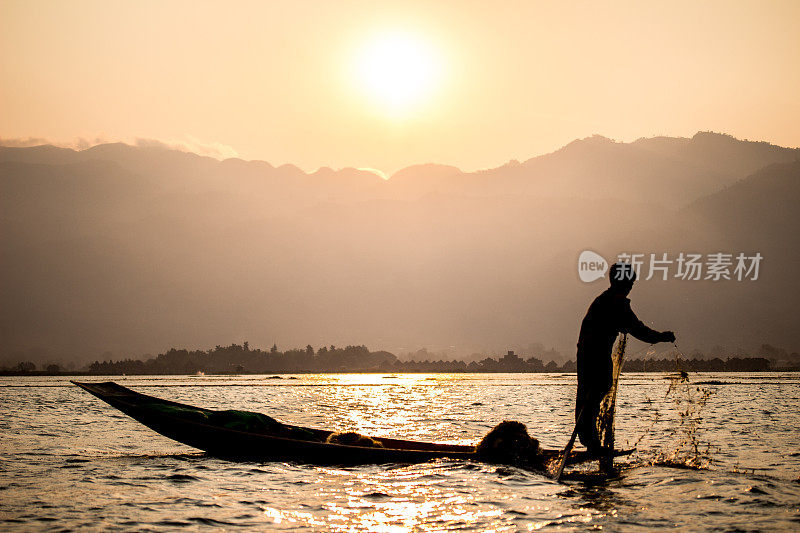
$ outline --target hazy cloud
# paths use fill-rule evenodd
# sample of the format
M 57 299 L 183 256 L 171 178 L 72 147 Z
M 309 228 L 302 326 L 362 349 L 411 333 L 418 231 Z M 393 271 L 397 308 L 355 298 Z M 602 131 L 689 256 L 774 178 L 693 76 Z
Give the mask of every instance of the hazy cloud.
M 230 146 L 217 142 L 204 142 L 190 136 L 186 141 L 164 141 L 156 139 L 138 138 L 135 140 L 134 145 L 140 147 L 178 150 L 188 152 L 195 153 L 199 155 L 212 157 L 218 159 L 234 158 L 239 156 L 238 152 Z
M 367 167 L 358 167 L 357 170 L 369 172 L 374 174 L 378 176 L 384 180 L 388 179 L 387 175 L 382 171 L 378 169 Z
M 44 145 L 50 145 L 82 151 L 97 145 L 112 142 L 124 142 L 138 147 L 167 149 L 195 153 L 199 155 L 212 157 L 218 159 L 225 159 L 239 156 L 238 152 L 230 146 L 216 142 L 204 142 L 190 136 L 184 141 L 178 141 L 172 140 L 166 141 L 144 138 L 136 138 L 132 143 L 128 140 L 112 140 L 99 137 L 92 139 L 81 137 L 68 141 L 60 141 L 38 137 L 16 138 L 0 138 L 0 146 L 11 147 L 28 147 Z
M 103 143 L 112 142 L 106 139 L 99 137 L 92 139 L 81 137 L 68 141 L 61 141 L 38 137 L 28 137 L 26 138 L 0 138 L 0 146 L 11 147 L 28 147 L 45 145 L 49 145 L 81 151 Z
M 44 138 L 32 137 L 25 138 L 0 138 L 0 146 L 11 147 L 27 147 L 51 144 L 56 145 L 56 144 Z

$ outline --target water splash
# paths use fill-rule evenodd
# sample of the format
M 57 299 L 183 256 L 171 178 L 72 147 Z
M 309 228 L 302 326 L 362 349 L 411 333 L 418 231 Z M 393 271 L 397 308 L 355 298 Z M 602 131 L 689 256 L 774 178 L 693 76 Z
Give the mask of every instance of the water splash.
M 666 431 L 675 436 L 671 441 L 660 448 L 648 462 L 653 465 L 693 469 L 707 469 L 712 465 L 715 446 L 702 438 L 702 413 L 714 393 L 711 388 L 692 383 L 689 375 L 682 363 L 680 350 L 675 346 L 676 373 L 668 376 L 669 384 L 663 400 L 671 402 L 677 417 L 668 419 Z M 643 440 L 663 418 L 657 410 L 653 414 L 653 420 L 646 430 L 634 443 L 635 448 Z

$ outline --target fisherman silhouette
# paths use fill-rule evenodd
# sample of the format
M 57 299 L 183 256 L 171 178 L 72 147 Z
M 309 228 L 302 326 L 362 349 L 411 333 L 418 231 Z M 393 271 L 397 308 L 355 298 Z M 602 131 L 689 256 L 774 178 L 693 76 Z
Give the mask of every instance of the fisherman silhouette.
M 670 331 L 659 332 L 649 328 L 640 321 L 630 307 L 630 301 L 627 297 L 631 290 L 636 279 L 636 274 L 630 263 L 615 263 L 609 270 L 610 287 L 598 296 L 591 304 L 582 322 L 577 347 L 577 372 L 578 380 L 575 416 L 579 439 L 587 448 L 590 453 L 599 454 L 603 452 L 597 428 L 597 420 L 602 399 L 611 388 L 613 379 L 613 365 L 611 354 L 618 333 L 628 333 L 638 339 L 652 344 L 660 342 L 675 342 L 675 334 Z

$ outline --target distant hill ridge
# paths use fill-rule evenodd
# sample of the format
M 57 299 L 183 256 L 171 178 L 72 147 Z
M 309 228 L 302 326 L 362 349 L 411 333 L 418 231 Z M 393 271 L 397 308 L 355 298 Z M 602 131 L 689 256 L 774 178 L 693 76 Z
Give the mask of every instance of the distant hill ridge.
M 539 343 L 573 353 L 580 317 L 603 283 L 583 284 L 577 278 L 576 259 L 587 248 L 611 259 L 620 251 L 762 253 L 764 260 L 758 282 L 640 281 L 632 297 L 636 311 L 652 326 L 676 330 L 683 351 L 729 346 L 736 354 L 767 343 L 792 352 L 799 350 L 797 265 L 800 260 L 800 151 L 703 132 L 690 139 L 655 137 L 622 144 L 598 136 L 574 142 L 550 154 L 474 173 L 443 164 L 411 165 L 386 180 L 367 170 L 322 168 L 313 173 L 260 161 L 222 160 L 154 146 L 101 145 L 82 151 L 46 146 L 23 148 L 0 147 L 0 301 L 0 359 L 43 361 L 63 356 L 96 359 L 109 349 L 117 358 L 160 352 L 170 346 L 205 346 L 249 340 L 260 345 L 364 344 L 402 354 L 423 347 L 465 355 Z
M 417 197 L 436 191 L 447 194 L 487 194 L 493 187 L 505 194 L 528 194 L 544 196 L 624 197 L 636 200 L 651 198 L 684 203 L 723 187 L 770 164 L 791 162 L 800 158 L 800 149 L 782 147 L 763 142 L 739 140 L 729 135 L 710 132 L 699 132 L 691 138 L 657 137 L 639 139 L 631 143 L 622 143 L 597 135 L 573 141 L 555 152 L 534 157 L 521 163 L 512 162 L 496 168 L 466 173 L 454 166 L 429 163 L 409 166 L 396 172 L 386 181 L 370 171 L 348 168 L 334 170 L 325 166 L 310 174 L 290 164 L 275 167 L 266 161 L 222 160 L 159 146 L 133 146 L 121 143 L 100 144 L 84 150 L 75 150 L 47 145 L 20 148 L 0 146 L 0 161 L 64 164 L 99 159 L 114 161 L 131 171 L 149 174 L 175 172 L 194 175 L 196 179 L 233 174 L 252 179 L 306 179 L 310 185 L 323 180 L 336 183 L 345 189 L 371 186 L 382 194 L 384 188 Z

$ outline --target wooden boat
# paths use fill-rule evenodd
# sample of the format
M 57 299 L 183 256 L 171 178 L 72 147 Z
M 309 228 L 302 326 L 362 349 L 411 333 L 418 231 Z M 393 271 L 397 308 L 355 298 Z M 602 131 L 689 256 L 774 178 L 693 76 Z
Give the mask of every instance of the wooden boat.
M 279 423 L 273 420 L 274 424 L 245 430 L 224 426 L 226 412 L 269 418 L 253 413 L 210 410 L 161 399 L 136 392 L 113 382 L 91 383 L 73 381 L 73 383 L 160 434 L 184 444 L 197 448 L 217 457 L 236 460 L 283 461 L 296 461 L 317 464 L 349 464 L 418 463 L 437 458 L 480 460 L 475 446 L 422 442 L 381 437 L 370 437 L 381 446 L 362 446 L 325 442 L 333 432 Z M 594 459 L 583 452 L 570 453 L 568 464 L 575 464 Z M 560 450 L 544 450 L 546 463 L 559 457 Z M 621 455 L 629 452 L 617 452 Z

